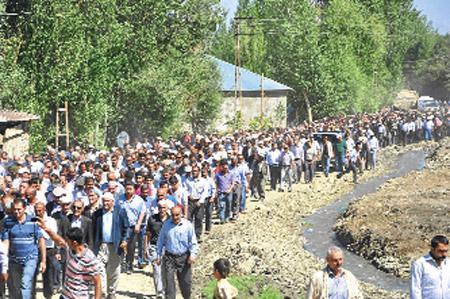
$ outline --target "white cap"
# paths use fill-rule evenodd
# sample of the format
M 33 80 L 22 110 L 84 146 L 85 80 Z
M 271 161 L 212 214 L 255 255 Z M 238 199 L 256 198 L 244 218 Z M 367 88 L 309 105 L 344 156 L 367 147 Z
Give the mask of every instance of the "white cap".
M 54 188 L 52 192 L 54 196 L 59 197 L 60 197 L 66 194 L 65 188 L 64 190 L 63 188 L 59 186 L 55 188 L 55 190 Z

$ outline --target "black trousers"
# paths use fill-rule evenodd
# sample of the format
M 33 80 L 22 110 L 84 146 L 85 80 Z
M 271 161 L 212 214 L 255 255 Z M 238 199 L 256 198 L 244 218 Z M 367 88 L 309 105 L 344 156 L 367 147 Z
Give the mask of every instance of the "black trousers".
M 278 166 L 269 166 L 270 176 L 270 180 L 271 188 L 272 190 L 276 190 L 276 185 L 281 182 L 281 168 Z
M 214 203 L 209 201 L 211 198 L 209 197 L 205 199 L 205 209 L 204 207 L 205 213 L 205 229 L 206 231 L 210 231 L 212 226 L 212 216 Z
M 52 294 L 53 294 L 53 290 L 61 288 L 61 276 L 60 278 L 61 265 L 60 261 L 56 259 L 55 255 L 60 252 L 54 248 L 47 248 L 46 255 L 46 270 L 43 274 L 43 293 L 45 298 L 51 298 Z
M 194 201 L 189 201 L 188 210 L 188 218 L 194 225 L 195 233 L 198 241 L 200 239 L 203 229 L 203 221 L 205 213 L 204 207 L 204 203 L 192 202 Z
M 139 233 L 134 233 L 134 226 L 128 228 L 129 232 L 129 238 L 127 241 L 127 250 L 126 257 L 125 257 L 127 269 L 132 270 L 135 256 L 135 254 L 137 239 Z
M 189 254 L 187 253 L 180 255 L 173 255 L 167 252 L 166 252 L 162 260 L 162 272 L 163 281 L 165 292 L 166 299 L 176 299 L 176 293 L 175 274 L 176 274 L 180 290 L 182 295 L 184 299 L 189 299 L 191 296 L 192 274 L 192 270 L 191 266 L 187 261 Z

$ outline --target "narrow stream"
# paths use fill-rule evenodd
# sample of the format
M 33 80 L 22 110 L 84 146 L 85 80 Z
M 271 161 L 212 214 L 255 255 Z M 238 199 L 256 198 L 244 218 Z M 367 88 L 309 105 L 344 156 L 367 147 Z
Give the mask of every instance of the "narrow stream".
M 356 185 L 355 189 L 338 200 L 322 208 L 315 213 L 303 220 L 311 226 L 304 231 L 305 243 L 304 248 L 318 257 L 325 258 L 327 249 L 331 246 L 338 246 L 345 250 L 345 255 L 344 268 L 349 270 L 360 280 L 370 283 L 387 290 L 408 292 L 408 281 L 394 276 L 379 270 L 367 260 L 345 249 L 345 246 L 339 243 L 332 229 L 339 215 L 347 209 L 349 203 L 367 194 L 376 192 L 377 188 L 388 180 L 397 177 L 403 176 L 414 170 L 423 170 L 425 163 L 426 153 L 421 150 L 416 151 L 412 151 L 399 155 L 394 163 L 393 171 L 381 176 L 373 178 L 365 182 Z

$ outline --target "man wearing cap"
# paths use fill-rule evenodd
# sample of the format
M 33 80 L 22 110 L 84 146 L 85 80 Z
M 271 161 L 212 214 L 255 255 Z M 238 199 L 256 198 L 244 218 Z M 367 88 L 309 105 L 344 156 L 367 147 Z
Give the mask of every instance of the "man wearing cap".
M 99 260 L 103 263 L 106 274 L 106 298 L 111 299 L 115 298 L 120 272 L 120 267 L 121 255 L 126 247 L 127 230 L 128 226 L 127 219 L 121 215 L 119 206 L 115 205 L 114 195 L 107 191 L 102 197 L 102 201 L 103 205 L 102 209 L 95 211 L 92 218 L 94 236 L 93 251 L 97 256 Z

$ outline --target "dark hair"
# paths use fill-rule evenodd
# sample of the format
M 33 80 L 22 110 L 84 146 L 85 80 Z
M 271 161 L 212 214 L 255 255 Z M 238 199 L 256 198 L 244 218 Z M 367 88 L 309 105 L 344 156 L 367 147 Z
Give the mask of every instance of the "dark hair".
M 130 180 L 125 180 L 124 185 L 124 187 L 130 186 L 130 185 L 134 187 L 134 183 Z
M 432 248 L 436 248 L 438 245 L 439 244 L 449 245 L 449 241 L 447 237 L 443 235 L 435 235 L 431 240 L 431 246 Z
M 67 238 L 70 240 L 78 242 L 79 244 L 83 244 L 83 231 L 81 228 L 77 227 L 73 227 L 69 229 L 67 233 Z
M 220 162 L 220 164 L 221 166 L 229 164 L 228 163 L 226 159 L 222 159 Z
M 178 178 L 176 176 L 172 176 L 169 180 L 169 182 L 171 185 L 179 183 L 178 182 Z
M 220 258 L 214 262 L 214 270 L 219 272 L 220 275 L 224 278 L 228 277 L 230 270 L 231 266 L 230 262 L 226 259 L 224 258 Z
M 17 197 L 17 196 L 16 194 L 13 202 L 14 205 L 19 204 L 21 204 L 24 209 L 27 205 L 27 204 L 24 199 Z

